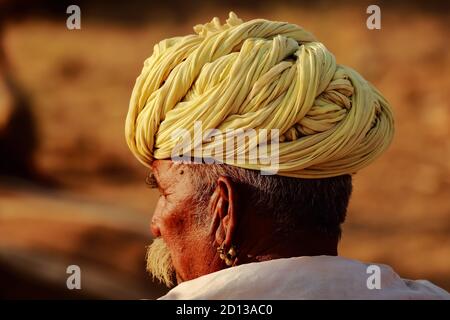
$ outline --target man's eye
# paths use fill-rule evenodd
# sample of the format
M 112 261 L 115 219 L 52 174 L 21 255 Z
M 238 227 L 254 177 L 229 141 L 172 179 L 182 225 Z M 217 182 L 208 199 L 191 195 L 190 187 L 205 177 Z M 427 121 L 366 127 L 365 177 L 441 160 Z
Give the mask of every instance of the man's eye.
M 146 178 L 145 181 L 146 185 L 150 188 L 155 189 L 153 188 L 158 188 L 158 184 L 156 179 L 154 175 L 151 173 L 149 173 Z

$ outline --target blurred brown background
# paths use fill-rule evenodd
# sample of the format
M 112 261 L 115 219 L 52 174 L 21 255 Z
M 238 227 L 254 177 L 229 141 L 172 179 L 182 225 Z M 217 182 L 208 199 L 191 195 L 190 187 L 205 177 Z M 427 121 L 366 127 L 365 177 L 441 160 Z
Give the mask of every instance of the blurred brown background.
M 144 59 L 151 55 L 154 44 L 164 38 L 192 33 L 192 25 L 209 21 L 216 15 L 224 21 L 231 9 L 245 20 L 259 17 L 296 23 L 313 32 L 335 55 L 338 62 L 353 67 L 383 92 L 394 108 L 396 119 L 396 137 L 389 151 L 373 165 L 358 173 L 354 180 L 354 192 L 340 247 L 341 255 L 366 261 L 388 263 L 405 278 L 428 279 L 450 291 L 450 102 L 449 7 L 445 2 L 380 2 L 382 30 L 366 29 L 366 8 L 372 2 L 288 1 L 168 1 L 155 4 L 133 0 L 114 5 L 106 1 L 80 1 L 72 3 L 45 1 L 0 1 L 0 298 L 155 298 L 166 290 L 151 281 L 144 269 L 145 246 L 152 241 L 148 227 L 157 194 L 144 185 L 146 170 L 131 156 L 124 139 L 124 121 L 133 84 L 141 69 Z M 82 272 L 82 290 L 69 291 L 66 287 L 66 267 L 71 264 L 80 265 Z M 82 29 L 70 31 L 66 27 L 66 8 L 70 3 L 81 6 Z

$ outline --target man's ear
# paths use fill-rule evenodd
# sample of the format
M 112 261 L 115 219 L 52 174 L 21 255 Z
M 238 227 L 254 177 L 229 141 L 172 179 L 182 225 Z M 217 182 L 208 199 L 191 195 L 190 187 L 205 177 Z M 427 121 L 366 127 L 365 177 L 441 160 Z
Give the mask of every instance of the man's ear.
M 222 176 L 218 178 L 216 188 L 212 197 L 212 206 L 211 208 L 213 216 L 213 227 L 216 233 L 215 239 L 218 246 L 222 244 L 227 248 L 231 247 L 237 224 L 237 185 L 228 177 Z

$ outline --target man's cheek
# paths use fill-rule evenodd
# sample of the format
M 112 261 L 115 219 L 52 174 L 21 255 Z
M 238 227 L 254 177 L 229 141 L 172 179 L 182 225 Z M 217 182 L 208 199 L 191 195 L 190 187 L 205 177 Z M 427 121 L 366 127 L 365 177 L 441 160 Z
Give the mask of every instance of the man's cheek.
M 172 207 L 171 209 L 171 205 L 172 204 L 168 203 L 165 205 L 165 209 L 161 217 L 162 226 L 166 233 L 171 235 L 171 237 L 176 237 L 185 235 L 188 230 L 189 226 L 188 214 L 183 208 L 177 207 Z

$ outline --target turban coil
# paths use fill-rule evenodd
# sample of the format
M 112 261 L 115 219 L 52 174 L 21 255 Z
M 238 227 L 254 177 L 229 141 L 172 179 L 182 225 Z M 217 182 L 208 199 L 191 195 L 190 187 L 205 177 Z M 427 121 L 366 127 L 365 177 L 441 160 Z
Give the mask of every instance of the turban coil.
M 153 53 L 145 62 L 142 72 L 136 81 L 129 107 L 125 129 L 128 146 L 136 157 L 149 167 L 154 159 L 169 159 L 177 141 L 172 138 L 172 133 L 178 128 L 184 128 L 192 133 L 194 122 L 201 121 L 204 129 L 217 129 L 224 133 L 223 140 L 230 139 L 225 133 L 228 129 L 279 129 L 279 175 L 303 178 L 320 178 L 354 173 L 369 164 L 385 150 L 391 142 L 394 131 L 394 120 L 389 104 L 377 90 L 353 69 L 336 63 L 335 58 L 312 34 L 295 24 L 258 19 L 244 22 L 231 11 L 224 25 L 215 17 L 211 22 L 194 27 L 195 34 L 166 39 L 155 45 Z M 259 165 L 254 163 L 228 163 L 250 169 L 260 169 Z M 200 141 L 200 148 L 206 148 L 216 140 Z

